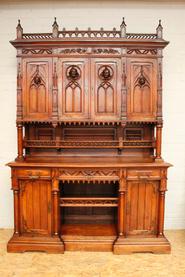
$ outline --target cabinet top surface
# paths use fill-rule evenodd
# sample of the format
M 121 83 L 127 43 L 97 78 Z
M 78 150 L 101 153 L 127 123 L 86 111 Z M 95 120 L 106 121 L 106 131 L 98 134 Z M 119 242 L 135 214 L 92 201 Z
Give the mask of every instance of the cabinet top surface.
M 8 166 L 13 167 L 64 167 L 68 167 L 72 168 L 79 167 L 103 167 L 101 168 L 110 167 L 168 167 L 172 166 L 171 164 L 164 162 L 154 162 L 146 160 L 132 159 L 134 158 L 130 159 L 123 157 L 105 157 L 107 158 L 99 157 L 64 157 L 58 162 L 42 162 L 44 161 L 38 162 L 11 162 L 7 164 Z

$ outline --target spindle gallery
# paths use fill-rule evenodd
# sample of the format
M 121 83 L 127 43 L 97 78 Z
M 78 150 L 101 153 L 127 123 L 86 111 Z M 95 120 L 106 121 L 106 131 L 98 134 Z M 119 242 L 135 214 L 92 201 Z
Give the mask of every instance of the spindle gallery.
M 7 246 L 8 252 L 43 251 L 50 253 L 64 253 L 64 251 L 111 251 L 115 254 L 122 254 L 138 252 L 170 253 L 170 244 L 163 234 L 165 199 L 165 193 L 167 189 L 167 169 L 171 165 L 163 161 L 161 154 L 162 128 L 162 50 L 169 43 L 163 39 L 163 30 L 160 20 L 155 33 L 150 34 L 128 33 L 124 18 L 119 29 L 106 30 L 78 29 L 72 30 L 60 29 L 55 18 L 51 33 L 25 33 L 19 20 L 17 27 L 17 38 L 10 43 L 17 49 L 17 121 L 18 154 L 14 162 L 7 164 L 11 167 L 12 181 L 12 188 L 14 196 L 14 233 Z

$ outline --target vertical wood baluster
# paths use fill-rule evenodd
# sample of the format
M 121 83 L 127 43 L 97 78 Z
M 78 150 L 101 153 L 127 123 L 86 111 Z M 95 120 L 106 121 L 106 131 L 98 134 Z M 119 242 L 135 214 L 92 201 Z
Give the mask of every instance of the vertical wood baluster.
M 59 234 L 59 182 L 56 175 L 56 170 L 53 170 L 52 175 L 52 191 L 53 207 L 53 234 L 56 236 L 60 235 Z
M 14 192 L 14 234 L 19 235 L 20 232 L 19 227 L 19 189 L 14 189 L 13 194 Z
M 156 133 L 156 156 L 155 161 L 162 161 L 161 152 L 162 136 L 162 124 L 157 124 Z
M 166 170 L 162 170 L 161 173 L 161 180 L 159 192 L 159 208 L 158 225 L 158 236 L 163 236 L 164 222 L 165 203 L 165 192 L 167 188 L 167 174 Z
M 120 175 L 119 192 L 119 198 L 118 215 L 118 232 L 119 236 L 125 236 L 126 231 L 125 230 L 125 226 L 126 212 L 125 208 L 126 188 L 126 170 L 121 170 Z
M 23 153 L 23 127 L 21 123 L 17 123 L 17 137 L 18 151 L 18 155 L 16 159 L 18 161 L 22 161 L 24 160 Z

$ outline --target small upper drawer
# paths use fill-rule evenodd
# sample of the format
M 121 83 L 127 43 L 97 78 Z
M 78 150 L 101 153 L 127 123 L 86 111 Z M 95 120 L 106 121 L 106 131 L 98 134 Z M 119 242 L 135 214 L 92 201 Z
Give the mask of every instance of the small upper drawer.
M 128 169 L 127 172 L 127 177 L 130 179 L 143 179 L 156 178 L 160 178 L 160 169 L 154 169 L 151 168 L 147 169 Z
M 41 169 L 43 168 L 39 169 L 30 168 L 28 169 L 18 169 L 17 172 L 17 176 L 22 177 L 34 178 L 45 177 L 50 177 L 51 173 L 51 170 L 49 169 Z

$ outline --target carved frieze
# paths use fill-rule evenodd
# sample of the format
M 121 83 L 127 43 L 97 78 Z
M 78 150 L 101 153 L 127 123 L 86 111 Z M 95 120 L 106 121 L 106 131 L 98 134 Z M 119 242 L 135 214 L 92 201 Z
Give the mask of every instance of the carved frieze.
M 92 50 L 92 53 L 97 54 L 119 54 L 119 50 L 118 49 L 110 48 L 96 48 Z
M 45 49 L 37 49 L 29 48 L 31 49 L 27 48 L 23 48 L 25 49 L 22 49 L 22 54 L 37 54 L 35 55 L 40 54 L 52 54 L 52 49 L 47 48 Z
M 74 206 L 81 206 L 92 207 L 92 206 L 96 207 L 100 207 L 104 206 L 109 207 L 114 207 L 118 206 L 118 200 L 116 199 L 69 199 L 61 198 L 60 201 L 60 205 L 63 206 L 69 206 L 67 207 Z
M 142 55 L 156 55 L 157 53 L 157 49 L 128 49 L 127 52 L 127 54 L 131 54 Z
M 111 180 L 113 179 L 117 180 L 119 179 L 118 172 L 117 170 L 107 169 L 99 170 L 101 169 L 96 170 L 90 169 L 74 170 L 68 169 L 62 169 L 64 170 L 59 170 L 59 178 L 64 179 L 73 179 L 90 179 L 88 178 L 97 179 L 105 179 L 105 180 L 110 178 Z
M 63 49 L 58 53 L 63 54 L 82 54 L 87 53 L 87 50 L 89 49 L 85 48 L 66 48 L 64 49 Z

